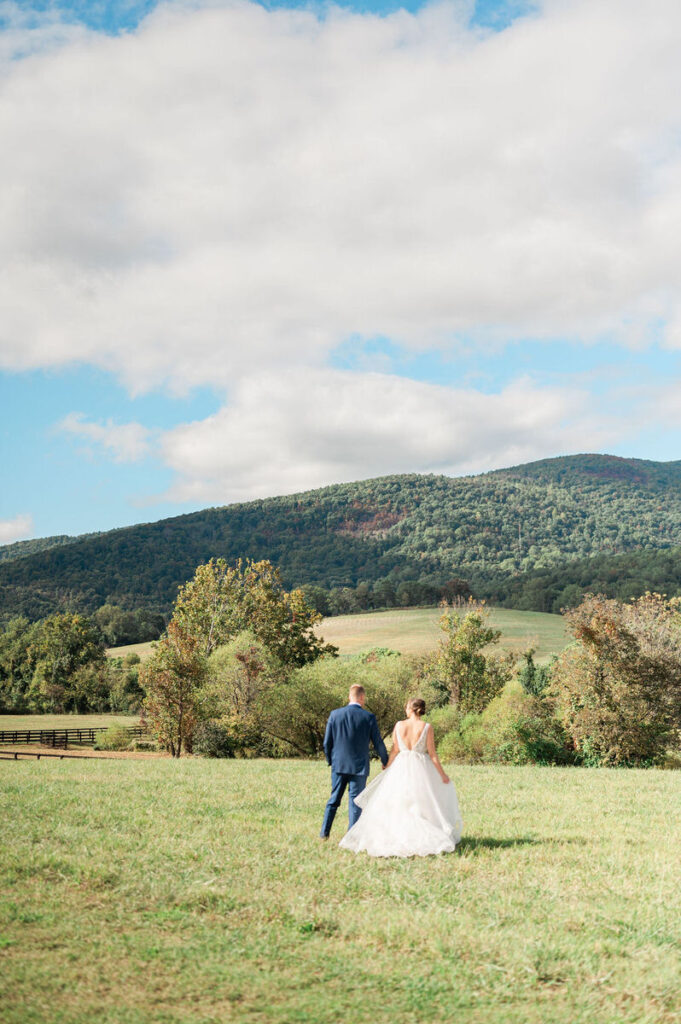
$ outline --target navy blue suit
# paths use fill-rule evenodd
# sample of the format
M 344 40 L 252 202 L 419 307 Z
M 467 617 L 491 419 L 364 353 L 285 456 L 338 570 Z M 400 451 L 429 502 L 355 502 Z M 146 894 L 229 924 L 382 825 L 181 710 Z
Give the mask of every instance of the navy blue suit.
M 328 836 L 336 813 L 341 802 L 345 789 L 349 787 L 349 822 L 350 828 L 360 816 L 362 810 L 355 805 L 354 799 L 365 788 L 369 770 L 369 745 L 371 741 L 384 766 L 387 762 L 388 755 L 380 734 L 375 716 L 358 704 L 353 703 L 332 711 L 328 720 L 323 744 L 327 762 L 332 768 L 332 792 L 325 811 L 321 832 L 321 836 Z

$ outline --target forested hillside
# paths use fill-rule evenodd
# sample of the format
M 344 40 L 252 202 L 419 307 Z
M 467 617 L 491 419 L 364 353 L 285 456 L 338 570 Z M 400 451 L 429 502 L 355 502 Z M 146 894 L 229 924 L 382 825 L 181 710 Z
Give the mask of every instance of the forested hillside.
M 0 563 L 13 560 L 47 550 L 51 548 L 73 543 L 97 534 L 87 534 L 76 537 L 67 535 L 58 535 L 50 537 L 15 542 L 0 546 Z
M 552 459 L 472 477 L 402 475 L 334 486 L 295 495 L 206 510 L 161 521 L 90 536 L 0 563 L 0 617 L 21 613 L 35 619 L 62 608 L 90 612 L 107 602 L 130 608 L 143 606 L 167 611 L 179 585 L 192 574 L 197 564 L 213 556 L 268 558 L 280 567 L 286 586 L 313 584 L 328 590 L 386 583 L 393 589 L 407 580 L 436 585 L 455 577 L 468 581 L 475 593 L 522 607 L 551 608 L 570 584 L 580 587 L 592 568 L 602 579 L 613 556 L 637 556 L 611 563 L 632 575 L 633 590 L 646 577 L 656 551 L 668 552 L 657 575 L 672 581 L 681 543 L 681 462 L 659 463 L 595 455 Z

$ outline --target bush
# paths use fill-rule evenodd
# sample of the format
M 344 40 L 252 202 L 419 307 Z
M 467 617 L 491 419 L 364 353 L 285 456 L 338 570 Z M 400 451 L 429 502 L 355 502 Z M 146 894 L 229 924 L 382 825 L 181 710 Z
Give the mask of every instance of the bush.
M 472 713 L 462 717 L 440 742 L 439 753 L 443 760 L 509 764 L 548 763 L 567 764 L 573 759 L 565 732 L 553 713 L 552 705 L 543 699 L 527 694 L 517 682 L 507 685 L 482 713 Z
M 195 731 L 193 745 L 193 752 L 204 757 L 217 758 L 234 758 L 237 747 L 232 731 L 229 726 L 216 720 L 209 720 L 199 723 Z
M 440 744 L 448 734 L 459 730 L 462 717 L 456 705 L 447 705 L 442 707 L 437 707 L 427 714 L 426 718 L 433 730 L 436 746 Z
M 267 734 L 290 746 L 297 753 L 308 757 L 321 754 L 327 718 L 332 710 L 346 704 L 350 685 L 357 683 L 365 687 L 367 694 L 367 706 L 376 716 L 381 734 L 385 736 L 391 732 L 396 721 L 403 718 L 406 700 L 415 693 L 416 677 L 414 665 L 409 659 L 389 656 L 365 663 L 360 657 L 343 661 L 333 658 L 324 658 L 297 670 L 266 693 L 260 705 L 260 719 Z
M 126 749 L 129 751 L 158 751 L 159 747 L 157 742 L 150 738 L 139 737 L 130 742 Z
M 131 742 L 129 733 L 125 727 L 121 725 L 114 725 L 98 736 L 95 746 L 95 750 L 118 751 L 127 750 Z
M 438 744 L 438 752 L 442 762 L 459 762 L 464 763 L 475 762 L 483 760 L 483 750 L 480 738 L 480 721 L 482 716 L 478 713 L 471 712 L 464 716 L 460 717 L 458 724 L 448 732 Z

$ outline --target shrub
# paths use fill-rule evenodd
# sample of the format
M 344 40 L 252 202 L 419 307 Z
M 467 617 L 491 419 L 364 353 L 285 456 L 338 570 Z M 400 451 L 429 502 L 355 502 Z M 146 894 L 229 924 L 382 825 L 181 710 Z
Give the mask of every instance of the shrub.
M 448 734 L 459 729 L 462 717 L 458 708 L 454 705 L 444 705 L 446 706 L 436 707 L 425 716 L 433 729 L 435 744 L 439 745 Z
M 403 718 L 406 700 L 415 693 L 416 677 L 413 663 L 408 659 L 389 656 L 365 663 L 360 657 L 343 661 L 333 658 L 324 658 L 297 670 L 266 693 L 260 705 L 260 719 L 268 736 L 290 745 L 297 753 L 308 756 L 321 754 L 327 718 L 332 710 L 346 703 L 350 685 L 357 683 L 365 687 L 367 694 L 367 706 L 376 716 L 381 734 L 385 736 L 391 731 L 396 721 Z
M 438 752 L 442 761 L 451 762 L 474 762 L 482 760 L 482 746 L 480 742 L 480 726 L 481 714 L 472 712 L 460 718 L 458 724 L 448 732 L 439 743 Z
M 234 758 L 237 744 L 229 726 L 217 720 L 209 720 L 199 723 L 195 731 L 193 746 L 193 752 L 205 757 L 216 758 Z
M 118 751 L 127 750 L 131 742 L 129 733 L 124 726 L 115 724 L 110 727 L 103 733 L 98 736 L 95 746 L 95 750 Z
M 568 763 L 572 758 L 567 737 L 559 721 L 554 717 L 552 705 L 543 699 L 527 694 L 517 682 L 507 685 L 481 714 L 472 713 L 461 718 L 440 742 L 439 750 L 441 758 L 448 760 L 517 764 L 540 763 Z
M 158 744 L 154 739 L 142 737 L 137 737 L 131 741 L 126 749 L 130 751 L 158 751 Z

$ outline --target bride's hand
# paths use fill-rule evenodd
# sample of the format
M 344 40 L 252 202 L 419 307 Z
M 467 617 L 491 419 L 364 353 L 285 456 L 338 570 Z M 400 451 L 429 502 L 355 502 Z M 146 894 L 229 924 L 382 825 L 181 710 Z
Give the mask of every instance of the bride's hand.
M 445 774 L 444 773 L 441 777 L 444 784 L 449 784 L 450 782 L 450 778 Z

